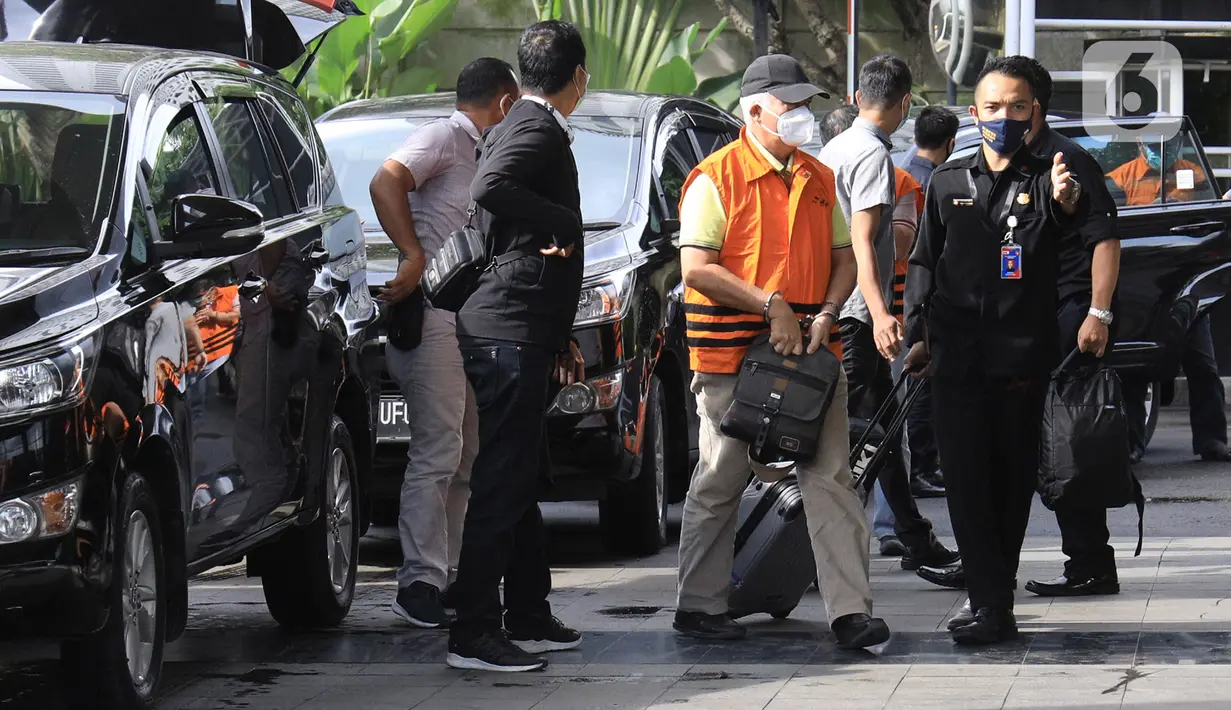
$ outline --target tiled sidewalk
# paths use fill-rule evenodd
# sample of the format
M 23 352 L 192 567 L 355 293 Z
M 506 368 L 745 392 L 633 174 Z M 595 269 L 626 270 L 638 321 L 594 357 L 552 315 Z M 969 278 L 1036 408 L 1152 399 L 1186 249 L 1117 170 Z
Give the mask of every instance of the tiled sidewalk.
M 294 636 L 275 632 L 256 585 L 242 576 L 204 581 L 194 587 L 192 628 L 187 638 L 171 647 L 169 673 L 174 689 L 158 708 L 448 709 L 577 710 L 588 708 L 691 708 L 787 710 L 809 708 L 1180 708 L 1231 709 L 1231 599 L 1231 538 L 1186 538 L 1149 541 L 1139 558 L 1120 557 L 1121 595 L 1101 599 L 1047 600 L 1018 592 L 1018 616 L 1024 634 L 1017 642 L 984 650 L 958 649 L 942 628 L 962 595 L 931 587 L 886 559 L 874 558 L 876 611 L 890 622 L 895 637 L 876 653 L 837 652 L 824 625 L 819 595 L 811 592 L 788 621 L 775 622 L 766 617 L 749 617 L 750 637 L 740 644 L 709 644 L 683 639 L 670 632 L 675 580 L 674 551 L 631 564 L 556 569 L 554 602 L 559 617 L 588 633 L 580 650 L 556 655 L 547 673 L 524 675 L 461 674 L 443 667 L 445 635 L 396 625 L 387 609 L 395 585 L 387 568 L 365 568 L 359 598 L 343 630 Z M 1020 579 L 1054 576 L 1062 560 L 1057 539 L 1028 539 Z M 1129 549 L 1129 540 L 1117 540 L 1117 549 Z

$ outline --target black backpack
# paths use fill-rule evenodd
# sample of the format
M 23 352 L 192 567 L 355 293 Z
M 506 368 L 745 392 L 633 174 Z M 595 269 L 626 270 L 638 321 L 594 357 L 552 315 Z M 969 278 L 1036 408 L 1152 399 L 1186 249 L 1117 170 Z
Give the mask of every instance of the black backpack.
M 1143 532 L 1144 496 L 1139 482 L 1132 471 L 1128 433 L 1128 423 L 1121 382 L 1115 371 L 1103 364 L 1074 366 L 1078 353 L 1076 348 L 1053 373 L 1046 397 L 1043 417 L 1040 456 L 1039 491 L 1042 502 L 1051 510 L 1118 508 L 1135 502 L 1139 515 L 1139 537 L 1136 554 L 1140 554 Z

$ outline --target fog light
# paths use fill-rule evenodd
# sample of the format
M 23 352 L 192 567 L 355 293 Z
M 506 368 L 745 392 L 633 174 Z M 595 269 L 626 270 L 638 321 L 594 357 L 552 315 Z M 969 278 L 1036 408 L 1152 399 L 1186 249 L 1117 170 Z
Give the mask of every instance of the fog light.
M 584 413 L 588 411 L 594 406 L 596 399 L 594 391 L 586 382 L 570 384 L 562 389 L 556 399 L 556 406 L 561 413 L 570 415 Z
M 38 520 L 36 512 L 32 506 L 22 500 L 13 500 L 0 505 L 0 544 L 10 544 L 25 540 L 33 536 L 38 526 Z
M 79 496 L 79 482 L 74 482 L 68 485 L 33 496 L 31 500 L 40 510 L 42 523 L 40 531 L 40 537 L 49 537 L 66 533 L 72 529 L 77 519 Z

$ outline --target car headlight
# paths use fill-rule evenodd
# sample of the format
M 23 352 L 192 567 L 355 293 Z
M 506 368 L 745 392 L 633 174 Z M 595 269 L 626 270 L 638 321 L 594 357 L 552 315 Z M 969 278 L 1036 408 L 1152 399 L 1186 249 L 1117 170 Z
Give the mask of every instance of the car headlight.
M 624 371 L 620 370 L 610 374 L 569 385 L 560 390 L 548 412 L 549 415 L 574 415 L 613 409 L 621 395 Z
M 0 366 L 0 418 L 29 414 L 65 406 L 75 406 L 85 398 L 87 372 L 94 358 L 96 336 L 90 337 L 46 351 L 28 359 Z
M 70 532 L 77 522 L 81 489 L 81 478 L 64 485 L 0 503 L 0 545 L 17 543 L 33 538 L 51 538 Z
M 629 302 L 635 278 L 635 268 L 624 268 L 606 275 L 596 282 L 583 286 L 579 299 L 573 327 L 591 326 L 618 320 L 623 317 L 626 306 Z

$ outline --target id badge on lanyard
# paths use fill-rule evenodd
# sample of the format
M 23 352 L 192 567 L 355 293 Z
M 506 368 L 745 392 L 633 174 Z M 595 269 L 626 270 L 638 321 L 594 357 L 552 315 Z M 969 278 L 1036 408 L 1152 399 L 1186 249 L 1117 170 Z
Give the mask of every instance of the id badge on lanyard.
M 1013 233 L 1018 221 L 1016 216 L 1010 214 L 1007 219 L 1008 229 L 1001 243 L 1001 278 L 1008 280 L 1020 280 L 1022 276 L 1022 247 L 1014 239 Z

